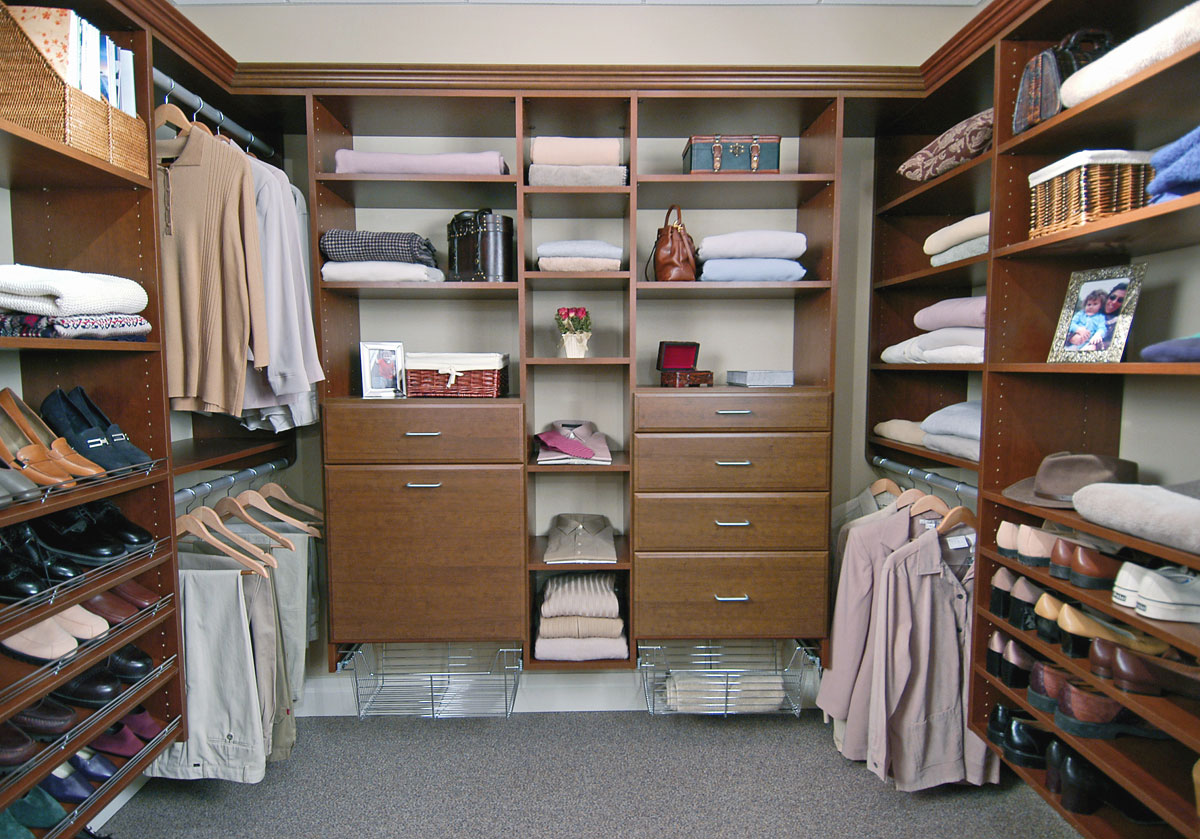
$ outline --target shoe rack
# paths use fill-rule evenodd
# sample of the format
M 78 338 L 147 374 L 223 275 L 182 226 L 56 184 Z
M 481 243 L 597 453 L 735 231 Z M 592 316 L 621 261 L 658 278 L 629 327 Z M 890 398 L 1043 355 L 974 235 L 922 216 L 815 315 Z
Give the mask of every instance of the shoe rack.
M 1031 713 L 1070 748 L 1153 811 L 1161 825 L 1133 824 L 1108 803 L 1091 814 L 1071 812 L 1047 786 L 1046 771 L 1009 764 L 1081 834 L 1089 837 L 1196 836 L 1200 826 L 1192 774 L 1200 747 L 1200 709 L 1193 701 L 1170 694 L 1154 697 L 1128 693 L 1091 673 L 1086 658 L 1075 658 L 988 610 L 991 576 L 1004 567 L 1064 601 L 1077 601 L 1192 656 L 1200 655 L 1200 629 L 1193 625 L 1151 620 L 1112 602 L 1109 590 L 1088 590 L 999 554 L 994 536 L 1000 523 L 1039 525 L 1046 519 L 1142 553 L 1143 558 L 1200 570 L 1198 556 L 1088 522 L 1073 511 L 1036 507 L 1005 498 L 1002 489 L 1035 473 L 1043 457 L 1057 451 L 1083 451 L 1138 460 L 1145 483 L 1179 465 L 1180 454 L 1191 451 L 1200 364 L 1153 364 L 1136 361 L 1136 347 L 1177 336 L 1169 317 L 1152 315 L 1154 295 L 1187 293 L 1179 287 L 1143 287 L 1143 308 L 1135 316 L 1125 362 L 1104 364 L 1047 364 L 1047 356 L 1071 271 L 1147 261 L 1150 276 L 1169 270 L 1170 252 L 1199 245 L 1195 195 L 1030 240 L 1028 173 L 1080 149 L 1098 148 L 1154 149 L 1195 128 L 1195 113 L 1171 106 L 1176 92 L 1194 85 L 1200 74 L 1194 48 L 1159 63 L 1121 84 L 1014 137 L 1010 121 L 1022 70 L 1027 60 L 1086 21 L 1125 40 L 1185 5 L 1182 1 L 1139 4 L 1045 0 L 1031 3 L 996 3 L 925 63 L 934 81 L 924 99 L 877 130 L 876 210 L 869 379 L 868 449 L 885 456 L 899 451 L 924 463 L 974 469 L 980 477 L 980 528 L 969 718 L 971 728 L 985 740 L 988 716 L 997 703 Z M 1054 718 L 984 668 L 988 638 L 995 629 L 1007 633 L 1034 656 L 1051 663 L 1166 733 L 1168 740 L 1152 740 L 1123 735 L 1107 740 L 1074 736 L 1055 727 Z M 984 293 L 988 298 L 986 355 L 984 365 L 892 365 L 875 362 L 882 348 L 914 334 L 912 313 L 938 299 Z M 873 423 L 895 417 L 919 421 L 935 408 L 981 395 L 984 411 L 980 464 L 871 436 Z M 910 183 L 894 172 L 898 165 L 942 130 L 994 103 L 996 129 L 991 151 L 924 184 Z M 992 211 L 990 253 L 933 269 L 920 247 L 929 232 L 984 209 Z M 1166 422 L 1156 450 L 1134 431 L 1155 393 L 1172 395 L 1152 404 Z

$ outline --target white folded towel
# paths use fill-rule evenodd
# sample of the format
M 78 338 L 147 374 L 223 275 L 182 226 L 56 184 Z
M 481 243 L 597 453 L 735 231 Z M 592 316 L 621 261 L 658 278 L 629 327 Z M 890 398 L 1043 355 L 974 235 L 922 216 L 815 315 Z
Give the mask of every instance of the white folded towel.
M 546 584 L 541 611 L 542 617 L 546 618 L 567 615 L 614 618 L 619 617 L 619 606 L 615 592 L 615 573 L 583 573 L 579 574 L 566 574 L 549 579 Z
M 598 240 L 560 240 L 545 242 L 537 246 L 536 253 L 537 257 L 583 257 L 621 260 L 623 256 L 623 249 L 619 246 Z
M 559 271 L 563 272 L 578 271 L 586 272 L 609 271 L 619 271 L 621 267 L 621 260 L 617 259 L 586 257 L 567 257 L 541 257 L 538 261 L 538 270 L 552 272 Z
M 111 275 L 44 268 L 19 264 L 0 265 L 0 309 L 44 316 L 63 316 L 106 313 L 137 314 L 143 311 L 149 303 L 147 293 L 136 281 Z
M 934 232 L 925 241 L 923 250 L 925 254 L 932 256 L 959 244 L 988 234 L 990 222 L 990 212 L 983 212 L 946 226 Z
M 747 230 L 703 237 L 696 254 L 701 261 L 710 259 L 759 257 L 764 258 L 799 259 L 806 251 L 807 242 L 805 234 L 796 232 L 769 230 Z
M 549 638 L 539 637 L 535 640 L 534 658 L 538 660 L 569 661 L 586 661 L 606 659 L 628 660 L 628 642 L 623 634 L 615 638 L 604 637 L 582 638 Z
M 385 261 L 361 261 L 343 262 L 327 261 L 321 268 L 322 280 L 328 282 L 444 282 L 445 274 L 439 269 L 416 263 Z

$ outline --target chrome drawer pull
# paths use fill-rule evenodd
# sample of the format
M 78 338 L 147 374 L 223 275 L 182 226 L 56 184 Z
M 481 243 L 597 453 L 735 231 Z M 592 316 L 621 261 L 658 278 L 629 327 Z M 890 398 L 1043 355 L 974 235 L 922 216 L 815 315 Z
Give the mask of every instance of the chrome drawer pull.
M 715 411 L 717 415 L 747 415 L 752 414 L 752 410 L 746 409 L 724 409 Z
M 722 527 L 743 527 L 750 526 L 751 522 L 747 520 L 738 522 L 723 522 L 715 519 L 715 525 Z
M 714 594 L 714 599 L 719 602 L 745 602 L 750 600 L 749 594 L 743 594 L 739 596 L 722 596 Z
M 424 432 L 419 432 L 409 431 L 404 433 L 406 437 L 433 437 L 440 436 L 441 432 L 440 431 Z
M 719 466 L 751 466 L 752 462 L 750 460 L 736 461 L 721 461 L 719 460 L 714 463 Z
M 409 482 L 405 484 L 407 488 L 438 488 L 442 486 L 442 482 L 434 483 L 419 483 Z

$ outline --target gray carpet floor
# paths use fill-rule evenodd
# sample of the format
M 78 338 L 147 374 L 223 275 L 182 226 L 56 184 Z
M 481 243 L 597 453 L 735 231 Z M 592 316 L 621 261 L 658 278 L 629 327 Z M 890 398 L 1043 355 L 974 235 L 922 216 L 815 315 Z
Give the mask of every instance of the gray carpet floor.
M 643 713 L 518 713 L 507 719 L 299 718 L 297 746 L 288 762 L 270 765 L 261 784 L 153 779 L 102 829 L 116 839 L 240 839 L 246 837 L 393 839 L 597 839 L 601 837 L 640 839 L 775 837 L 854 837 L 990 839 L 1075 837 L 1076 833 L 1034 792 L 1008 772 L 998 787 L 951 786 L 916 794 L 897 793 L 860 764 L 848 762 L 833 747 L 829 730 L 811 710 L 802 716 L 742 717 L 653 716 Z

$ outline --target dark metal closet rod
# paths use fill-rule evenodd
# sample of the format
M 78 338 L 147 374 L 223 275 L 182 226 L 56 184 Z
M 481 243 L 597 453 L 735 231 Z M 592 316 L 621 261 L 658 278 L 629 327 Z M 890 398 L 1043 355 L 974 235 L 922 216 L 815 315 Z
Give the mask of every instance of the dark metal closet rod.
M 968 483 L 954 480 L 918 467 L 913 467 L 885 457 L 875 456 L 871 459 L 873 465 L 899 475 L 906 476 L 913 480 L 946 489 L 963 498 L 969 497 L 972 501 L 978 499 L 978 488 Z
M 209 120 L 219 132 L 232 136 L 243 145 L 267 158 L 275 157 L 275 150 L 251 132 L 225 116 L 223 112 L 204 102 L 202 98 L 177 83 L 169 76 L 154 67 L 153 76 L 155 87 L 164 94 L 164 101 L 173 101 L 186 111 L 192 111 L 194 120 L 196 116 L 202 116 Z
M 206 481 L 175 491 L 173 498 L 176 505 L 192 502 L 215 492 L 228 489 L 238 483 L 246 482 L 287 468 L 290 464 L 289 459 L 283 458 L 270 461 L 262 465 L 248 468 L 222 476 L 211 481 Z

